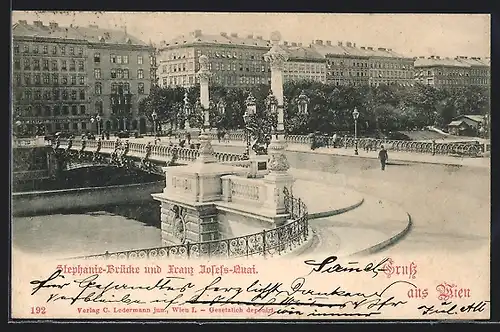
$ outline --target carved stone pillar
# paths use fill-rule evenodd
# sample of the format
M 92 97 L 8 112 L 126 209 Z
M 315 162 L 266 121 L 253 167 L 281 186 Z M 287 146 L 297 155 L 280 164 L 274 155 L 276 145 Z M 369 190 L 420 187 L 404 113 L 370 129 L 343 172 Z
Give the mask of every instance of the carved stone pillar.
M 213 154 L 215 153 L 211 144 L 210 136 L 206 133 L 206 129 L 210 127 L 209 114 L 209 109 L 210 105 L 209 96 L 209 83 L 211 75 L 208 65 L 209 60 L 207 56 L 203 55 L 199 57 L 200 69 L 197 74 L 199 78 L 200 84 L 200 100 L 203 111 L 203 130 L 201 133 L 199 138 L 200 142 L 199 156 L 197 161 L 203 163 L 212 163 L 217 161 Z
M 278 102 L 277 113 L 278 111 L 277 128 L 277 138 L 272 139 L 271 143 L 268 148 L 268 154 L 270 154 L 270 159 L 268 164 L 268 168 L 270 172 L 286 173 L 289 168 L 289 164 L 285 155 L 284 152 L 286 145 L 284 137 L 285 132 L 284 129 L 283 84 L 283 70 L 284 64 L 288 59 L 288 54 L 279 47 L 279 43 L 281 36 L 279 32 L 273 32 L 271 35 L 272 47 L 264 56 L 266 61 L 270 62 L 271 70 L 271 89 Z

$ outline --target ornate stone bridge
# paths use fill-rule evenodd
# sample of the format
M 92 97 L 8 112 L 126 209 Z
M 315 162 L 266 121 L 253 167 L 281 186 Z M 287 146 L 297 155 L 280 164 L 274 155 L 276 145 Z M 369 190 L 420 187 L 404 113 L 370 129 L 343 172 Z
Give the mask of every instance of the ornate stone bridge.
M 157 145 L 133 142 L 129 143 L 127 148 L 122 144 L 117 148 L 115 148 L 115 141 L 109 140 L 100 141 L 94 140 L 60 140 L 59 143 L 54 142 L 52 146 L 57 160 L 59 169 L 72 169 L 76 168 L 103 165 L 114 165 L 126 167 L 136 167 L 148 172 L 164 175 L 163 166 L 184 165 L 194 162 L 199 157 L 199 153 L 198 149 L 183 148 L 176 146 Z M 245 155 L 232 153 L 218 152 L 214 152 L 214 157 L 220 162 L 236 163 L 241 161 L 245 161 Z M 242 167 L 248 163 L 242 162 Z

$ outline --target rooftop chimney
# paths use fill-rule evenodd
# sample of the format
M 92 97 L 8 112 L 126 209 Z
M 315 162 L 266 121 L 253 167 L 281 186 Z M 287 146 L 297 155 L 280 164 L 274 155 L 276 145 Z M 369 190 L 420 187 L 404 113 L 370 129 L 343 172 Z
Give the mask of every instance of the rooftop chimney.
M 331 46 L 331 41 L 329 40 L 327 40 L 326 43 L 327 46 Z
M 283 41 L 283 45 L 287 46 L 288 44 L 288 42 L 287 41 Z
M 348 47 L 352 47 L 352 46 L 351 42 L 346 42 L 346 46 Z
M 338 46 L 342 46 L 343 44 L 340 40 L 338 43 Z
M 384 51 L 387 49 L 379 47 L 378 50 L 380 51 Z
M 425 56 L 419 56 L 420 59 L 425 59 Z
M 436 59 L 440 59 L 440 56 L 436 56 Z
M 20 24 L 27 25 L 27 21 L 25 20 L 19 20 L 18 23 Z
M 293 47 L 297 46 L 297 43 L 296 42 L 292 42 L 291 45 L 291 46 L 295 46 Z
M 227 37 L 227 33 L 225 32 L 221 32 L 220 35 L 224 37 Z
M 56 22 L 49 22 L 49 27 L 54 29 L 58 27 L 58 23 Z
M 323 40 L 317 40 L 315 41 L 316 45 L 323 45 Z
M 356 43 L 353 43 L 353 47 L 356 47 Z
M 202 34 L 202 30 L 197 29 L 197 31 L 196 29 L 193 33 L 195 38 L 196 37 L 200 37 Z
M 263 37 L 261 36 L 256 36 L 256 39 L 261 40 L 263 40 Z
M 367 47 L 368 50 L 373 50 L 373 47 Z
M 238 34 L 236 33 L 231 33 L 230 36 L 236 38 L 238 37 Z
M 39 27 L 43 27 L 43 22 L 41 21 L 35 21 L 33 22 L 34 26 Z
M 436 56 L 432 55 L 428 58 L 430 59 L 434 59 L 435 57 Z
M 359 47 L 363 50 L 365 50 L 365 47 L 363 46 Z

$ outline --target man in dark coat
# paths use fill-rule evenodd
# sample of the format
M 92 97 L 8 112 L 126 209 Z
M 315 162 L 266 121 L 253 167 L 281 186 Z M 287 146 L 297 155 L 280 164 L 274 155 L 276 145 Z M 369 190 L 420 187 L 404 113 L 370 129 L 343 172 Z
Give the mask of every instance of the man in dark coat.
M 384 147 L 383 145 L 382 145 L 378 155 L 379 161 L 380 159 L 381 166 L 381 170 L 385 170 L 386 163 L 388 159 L 388 156 L 387 151 Z

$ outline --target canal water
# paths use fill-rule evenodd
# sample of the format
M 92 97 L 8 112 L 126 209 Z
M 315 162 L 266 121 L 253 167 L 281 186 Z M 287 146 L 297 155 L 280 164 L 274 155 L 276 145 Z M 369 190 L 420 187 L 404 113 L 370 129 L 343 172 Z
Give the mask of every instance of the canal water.
M 75 209 L 63 214 L 43 215 L 12 218 L 12 240 L 13 250 L 22 252 L 27 254 L 69 257 L 104 253 L 106 251 L 112 252 L 161 246 L 160 213 L 160 203 L 149 197 L 145 197 L 144 201 L 139 203 L 102 206 L 95 211 Z M 80 174 L 73 172 L 73 176 L 64 178 L 64 186 L 60 184 L 47 186 L 46 190 L 59 189 L 63 187 L 97 186 L 100 184 L 115 185 L 119 178 L 127 183 L 144 183 L 160 179 L 161 177 L 137 173 L 132 174 L 129 172 L 120 174 L 120 169 L 99 169 L 92 172 L 83 169 Z

